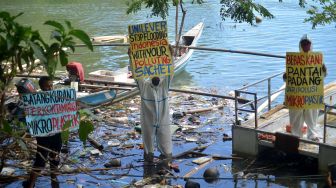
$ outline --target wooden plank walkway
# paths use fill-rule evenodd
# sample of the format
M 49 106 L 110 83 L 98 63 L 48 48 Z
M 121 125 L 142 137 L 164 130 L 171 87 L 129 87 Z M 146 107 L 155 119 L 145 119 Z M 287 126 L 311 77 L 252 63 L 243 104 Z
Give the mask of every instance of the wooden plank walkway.
M 270 136 L 265 139 L 264 137 L 260 137 L 259 135 L 273 135 L 277 132 L 288 134 L 291 134 L 286 132 L 286 127 L 289 123 L 289 118 L 288 109 L 283 105 L 279 105 L 274 108 L 258 117 L 258 127 L 259 128 L 255 129 L 255 124 L 254 119 L 249 120 L 245 122 L 242 122 L 242 125 L 236 125 L 237 129 L 233 128 L 239 134 L 246 134 L 250 139 L 255 137 L 248 136 L 248 131 L 252 135 L 256 134 L 257 140 L 255 141 L 259 146 L 274 147 L 274 141 L 275 137 Z M 298 152 L 303 155 L 304 155 L 316 158 L 322 158 L 325 156 L 319 156 L 321 151 L 320 150 L 321 144 L 324 148 L 326 146 L 331 149 L 332 152 L 336 152 L 336 128 L 327 128 L 326 143 L 323 143 L 324 123 L 324 112 L 320 111 L 319 115 L 317 128 L 320 139 L 321 138 L 320 142 L 314 142 L 306 139 L 306 133 L 300 140 Z M 336 102 L 336 82 L 334 82 L 325 86 L 325 103 L 329 105 L 334 105 Z M 328 124 L 336 125 L 336 113 L 332 111 L 333 115 L 328 115 Z M 233 137 L 233 142 L 250 142 L 249 140 L 240 139 L 236 139 Z M 246 133 L 240 132 L 239 127 L 243 127 Z M 244 143 L 233 144 L 240 147 Z M 233 149 L 239 151 L 239 148 L 235 148 Z

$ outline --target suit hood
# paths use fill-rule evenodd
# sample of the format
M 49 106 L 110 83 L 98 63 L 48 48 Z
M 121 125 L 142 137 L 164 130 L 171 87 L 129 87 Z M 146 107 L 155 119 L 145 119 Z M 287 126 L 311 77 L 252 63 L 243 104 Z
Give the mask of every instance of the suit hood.
M 311 44 L 310 52 L 311 51 L 313 50 L 313 43 L 310 37 L 309 38 L 307 34 L 304 34 L 301 38 L 299 42 L 299 48 L 300 52 L 303 52 L 303 50 L 301 46 L 301 42 L 304 40 L 308 40 Z

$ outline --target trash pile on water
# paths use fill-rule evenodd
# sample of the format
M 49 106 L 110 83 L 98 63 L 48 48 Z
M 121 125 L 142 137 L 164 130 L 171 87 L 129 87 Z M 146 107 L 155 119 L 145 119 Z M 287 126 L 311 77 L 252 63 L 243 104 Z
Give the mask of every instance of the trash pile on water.
M 143 159 L 143 148 L 141 136 L 140 113 L 140 97 L 138 96 L 110 106 L 101 107 L 91 110 L 94 122 L 95 129 L 88 142 L 83 146 L 77 135 L 72 135 L 67 145 L 68 151 L 61 154 L 62 161 L 60 167 L 60 171 L 62 175 L 57 178 L 64 186 L 74 184 L 78 186 L 102 186 L 105 184 L 112 184 L 118 187 L 121 186 L 143 184 L 141 186 L 159 183 L 163 185 L 175 184 L 171 182 L 164 183 L 151 180 L 144 183 L 138 181 L 144 181 L 148 176 Z M 182 93 L 171 93 L 170 100 L 171 131 L 173 134 L 173 154 L 182 153 L 192 147 L 199 146 L 208 146 L 217 142 L 229 141 L 231 132 L 231 124 L 234 120 L 233 101 L 229 101 L 222 99 Z M 24 162 L 29 166 L 21 166 L 18 161 L 11 160 L 12 168 L 4 168 L 3 173 L 7 175 L 21 175 L 26 174 L 25 170 L 29 169 L 32 162 L 29 160 Z M 179 164 L 171 171 L 167 170 L 162 173 L 174 176 L 181 175 L 184 169 L 183 159 L 175 161 Z M 153 168 L 149 170 L 149 175 L 157 175 L 157 166 L 153 164 Z M 48 166 L 42 174 L 48 174 Z M 231 148 L 227 148 L 227 153 L 231 153 Z M 155 152 L 156 159 L 160 153 Z M 184 183 L 176 181 L 176 185 Z M 190 163 L 188 168 L 192 168 L 192 163 Z M 193 157 L 189 153 L 186 157 Z M 69 176 L 65 174 L 78 174 Z
M 85 145 L 79 140 L 78 135 L 71 135 L 68 144 L 63 146 L 58 179 L 61 187 L 186 187 L 201 187 L 210 185 L 214 187 L 225 187 L 239 181 L 243 184 L 253 185 L 256 180 L 273 182 L 273 176 L 263 175 L 268 171 L 284 168 L 288 168 L 300 166 L 308 166 L 297 162 L 289 162 L 283 159 L 282 154 L 270 157 L 278 159 L 278 165 L 271 161 L 265 165 L 264 158 L 261 165 L 250 159 L 244 159 L 232 154 L 231 127 L 235 119 L 234 112 L 234 101 L 206 96 L 170 92 L 170 108 L 171 126 L 174 162 L 166 166 L 162 166 L 159 157 L 159 151 L 154 153 L 155 159 L 153 164 L 146 164 L 143 159 L 143 148 L 141 135 L 140 112 L 140 100 L 139 96 L 108 106 L 92 109 L 90 113 L 93 119 L 95 130 L 89 137 Z M 0 184 L 8 182 L 8 187 L 20 187 L 23 180 L 27 178 L 27 174 L 30 172 L 34 157 L 33 153 L 27 158 L 21 153 L 10 151 L 12 159 L 7 160 L 1 173 Z M 40 187 L 50 187 L 49 168 L 48 166 L 42 172 L 36 184 Z M 29 144 L 27 149 L 36 150 L 35 144 Z M 311 162 L 312 170 L 315 163 Z M 300 159 L 295 161 L 305 161 Z

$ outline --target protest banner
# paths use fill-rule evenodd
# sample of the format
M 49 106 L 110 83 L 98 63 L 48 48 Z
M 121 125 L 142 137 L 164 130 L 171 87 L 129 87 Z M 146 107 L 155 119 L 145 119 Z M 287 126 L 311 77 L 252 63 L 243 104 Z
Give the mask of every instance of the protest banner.
M 286 73 L 287 77 L 286 82 L 285 99 L 285 103 L 289 109 L 319 109 L 324 107 L 324 74 L 322 69 L 323 61 L 323 54 L 320 52 L 310 52 L 306 53 L 302 52 L 286 52 Z
M 169 47 L 169 43 L 167 37 L 167 21 L 160 21 L 158 22 L 154 22 L 135 25 L 129 25 L 128 27 L 130 43 L 131 55 L 131 65 L 133 77 L 135 79 L 153 77 L 157 76 L 172 75 L 174 71 L 173 69 L 171 53 Z
M 76 98 L 76 93 L 74 89 L 62 89 L 58 90 L 46 91 L 34 93 L 25 94 L 21 97 L 24 104 L 24 109 L 26 117 L 26 125 L 29 131 L 32 136 L 41 137 L 50 135 L 56 133 L 61 132 L 63 126 L 67 121 L 71 121 L 70 131 L 77 130 L 79 126 L 79 117 L 77 113 Z

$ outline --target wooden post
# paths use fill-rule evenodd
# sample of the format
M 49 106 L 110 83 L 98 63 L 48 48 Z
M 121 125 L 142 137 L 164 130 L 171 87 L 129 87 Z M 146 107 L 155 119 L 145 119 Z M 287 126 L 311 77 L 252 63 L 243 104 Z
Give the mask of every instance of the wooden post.
M 179 50 L 179 49 L 178 45 L 179 47 L 180 38 L 182 31 L 184 23 L 184 19 L 186 14 L 186 12 L 183 7 L 182 4 L 182 0 L 179 0 L 179 3 L 181 7 L 182 13 L 183 13 L 182 18 L 181 25 L 179 29 L 178 40 L 177 38 L 176 46 L 175 50 L 174 57 L 176 57 Z
M 178 32 L 178 7 L 180 3 L 180 0 L 178 0 L 178 3 L 176 5 L 176 13 L 175 28 L 175 42 L 177 43 L 179 37 Z

